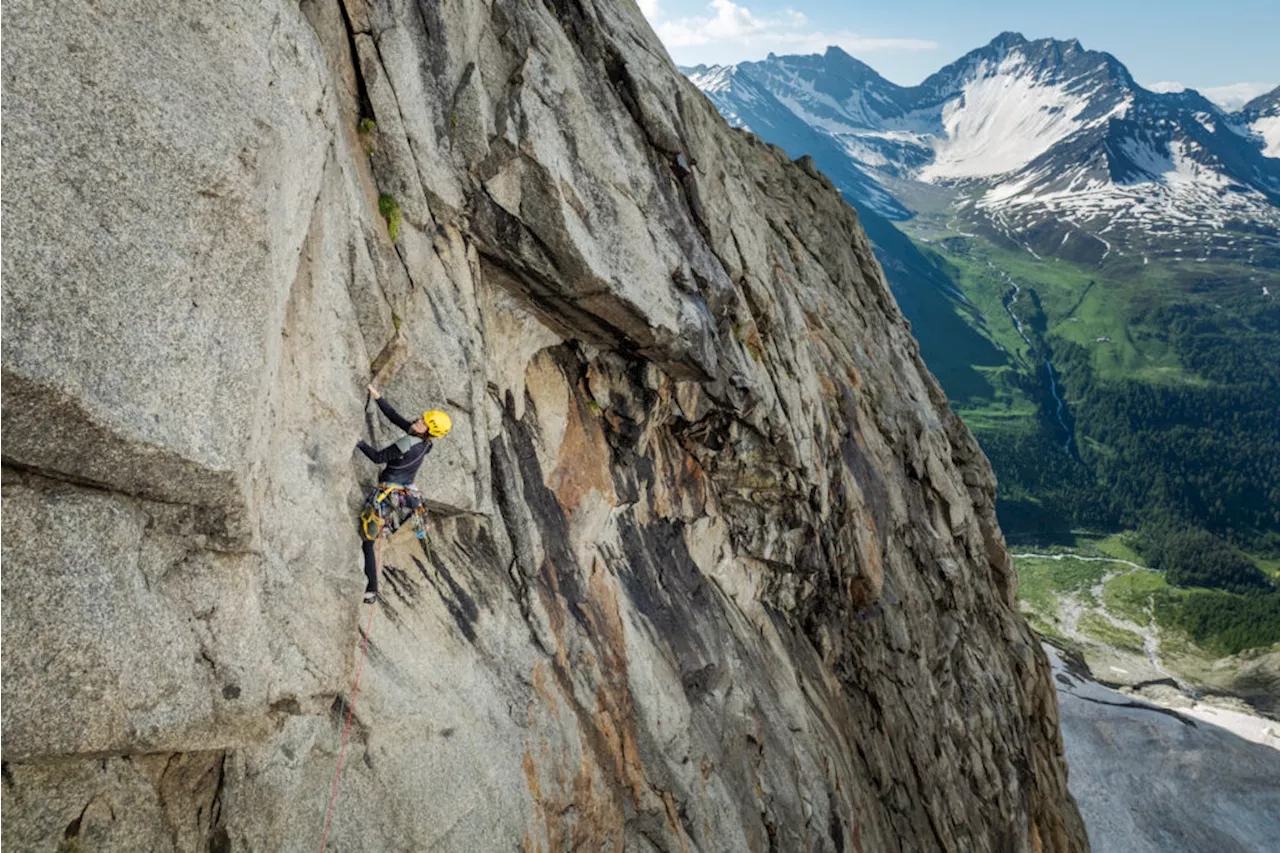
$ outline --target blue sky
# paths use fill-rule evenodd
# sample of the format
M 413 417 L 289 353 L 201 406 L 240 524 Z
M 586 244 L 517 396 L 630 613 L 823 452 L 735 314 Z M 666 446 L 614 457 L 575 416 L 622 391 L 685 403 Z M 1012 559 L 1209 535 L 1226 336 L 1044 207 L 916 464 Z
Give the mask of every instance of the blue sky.
M 1086 48 L 1110 52 L 1127 65 L 1137 80 L 1144 85 L 1175 82 L 1201 90 L 1243 83 L 1280 84 L 1280 0 L 988 0 L 978 3 L 955 0 L 879 0 L 875 2 L 812 0 L 636 0 L 679 65 L 761 59 L 770 51 L 781 54 L 819 52 L 829 43 L 837 43 L 894 82 L 909 86 L 1003 31 L 1014 30 L 1030 38 L 1079 38 Z

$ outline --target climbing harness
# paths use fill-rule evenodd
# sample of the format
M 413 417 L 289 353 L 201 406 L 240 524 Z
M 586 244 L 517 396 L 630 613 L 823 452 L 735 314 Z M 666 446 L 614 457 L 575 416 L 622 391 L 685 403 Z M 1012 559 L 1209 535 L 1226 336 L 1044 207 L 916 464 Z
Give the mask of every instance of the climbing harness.
M 391 483 L 381 483 L 370 493 L 361 516 L 361 531 L 366 540 L 375 541 L 384 529 L 393 534 L 408 518 L 413 520 L 416 537 L 426 539 L 427 513 L 425 501 L 416 486 Z
M 369 639 L 372 620 L 377 602 L 376 598 L 370 605 L 361 646 L 361 653 L 350 698 L 347 717 L 343 732 L 331 794 L 326 814 L 320 849 L 321 853 L 324 851 L 336 796 L 351 724 Z M 378 542 L 375 574 L 380 578 L 383 537 L 379 536 Z

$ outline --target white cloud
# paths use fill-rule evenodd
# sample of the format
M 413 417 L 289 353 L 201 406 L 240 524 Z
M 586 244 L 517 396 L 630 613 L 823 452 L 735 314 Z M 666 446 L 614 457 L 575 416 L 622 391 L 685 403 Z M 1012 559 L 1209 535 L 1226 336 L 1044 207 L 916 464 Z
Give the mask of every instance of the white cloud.
M 810 20 L 802 13 L 789 9 L 777 16 L 758 16 L 745 7 L 728 0 L 713 0 L 707 8 L 711 15 L 682 17 L 658 22 L 654 29 L 669 49 L 702 46 L 715 46 L 760 56 L 769 51 L 792 53 L 822 52 L 827 46 L 837 45 L 851 53 L 892 50 L 899 51 L 916 51 L 937 49 L 937 42 L 907 38 L 869 38 L 848 30 L 829 32 L 807 29 Z M 641 0 L 641 7 L 652 22 L 657 18 L 657 0 Z M 654 14 L 650 15 L 647 8 L 653 6 Z
M 713 17 L 686 17 L 661 23 L 657 28 L 658 34 L 669 47 L 677 47 L 706 44 L 722 41 L 747 41 L 769 29 L 770 23 L 756 17 L 747 9 L 728 0 L 713 0 L 708 8 L 716 13 Z
M 1232 112 L 1240 109 L 1250 100 L 1275 88 L 1275 83 L 1237 83 L 1224 86 L 1195 89 L 1203 96 L 1227 112 Z M 1182 92 L 1191 87 L 1175 82 L 1158 82 L 1145 86 L 1151 91 L 1163 93 Z
M 658 18 L 660 13 L 658 0 L 636 0 L 637 4 L 644 15 L 648 19 L 652 22 Z
M 1275 88 L 1276 83 L 1238 83 L 1225 86 L 1200 89 L 1201 94 L 1228 112 L 1238 110 L 1255 97 L 1266 93 Z

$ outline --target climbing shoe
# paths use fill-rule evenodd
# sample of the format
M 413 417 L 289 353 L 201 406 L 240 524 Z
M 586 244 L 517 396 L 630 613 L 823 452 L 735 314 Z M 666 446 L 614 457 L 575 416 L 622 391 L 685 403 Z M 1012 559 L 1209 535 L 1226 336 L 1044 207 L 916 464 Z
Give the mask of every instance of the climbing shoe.
M 367 604 L 375 603 L 378 599 L 378 593 L 375 591 L 365 591 L 363 598 L 363 602 Z

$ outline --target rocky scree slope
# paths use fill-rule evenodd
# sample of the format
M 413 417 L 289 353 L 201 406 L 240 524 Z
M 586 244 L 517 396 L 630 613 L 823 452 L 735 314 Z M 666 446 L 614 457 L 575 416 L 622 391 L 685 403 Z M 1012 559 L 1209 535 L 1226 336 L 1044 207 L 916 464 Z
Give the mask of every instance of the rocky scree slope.
M 678 73 L 632 3 L 310 2 L 183 6 L 9 4 L 4 34 L 3 481 L 3 837 L 14 849 L 303 850 L 317 847 L 359 643 L 357 509 L 373 469 L 351 452 L 371 363 L 392 402 L 451 409 L 456 429 L 428 459 L 421 479 L 433 503 L 432 546 L 392 539 L 330 837 L 331 849 L 394 850 L 845 850 L 1082 850 L 1088 842 L 1070 794 L 1046 660 L 1013 604 L 1014 574 L 993 514 L 994 481 L 985 459 L 924 368 L 853 212 L 814 168 L 729 128 Z

